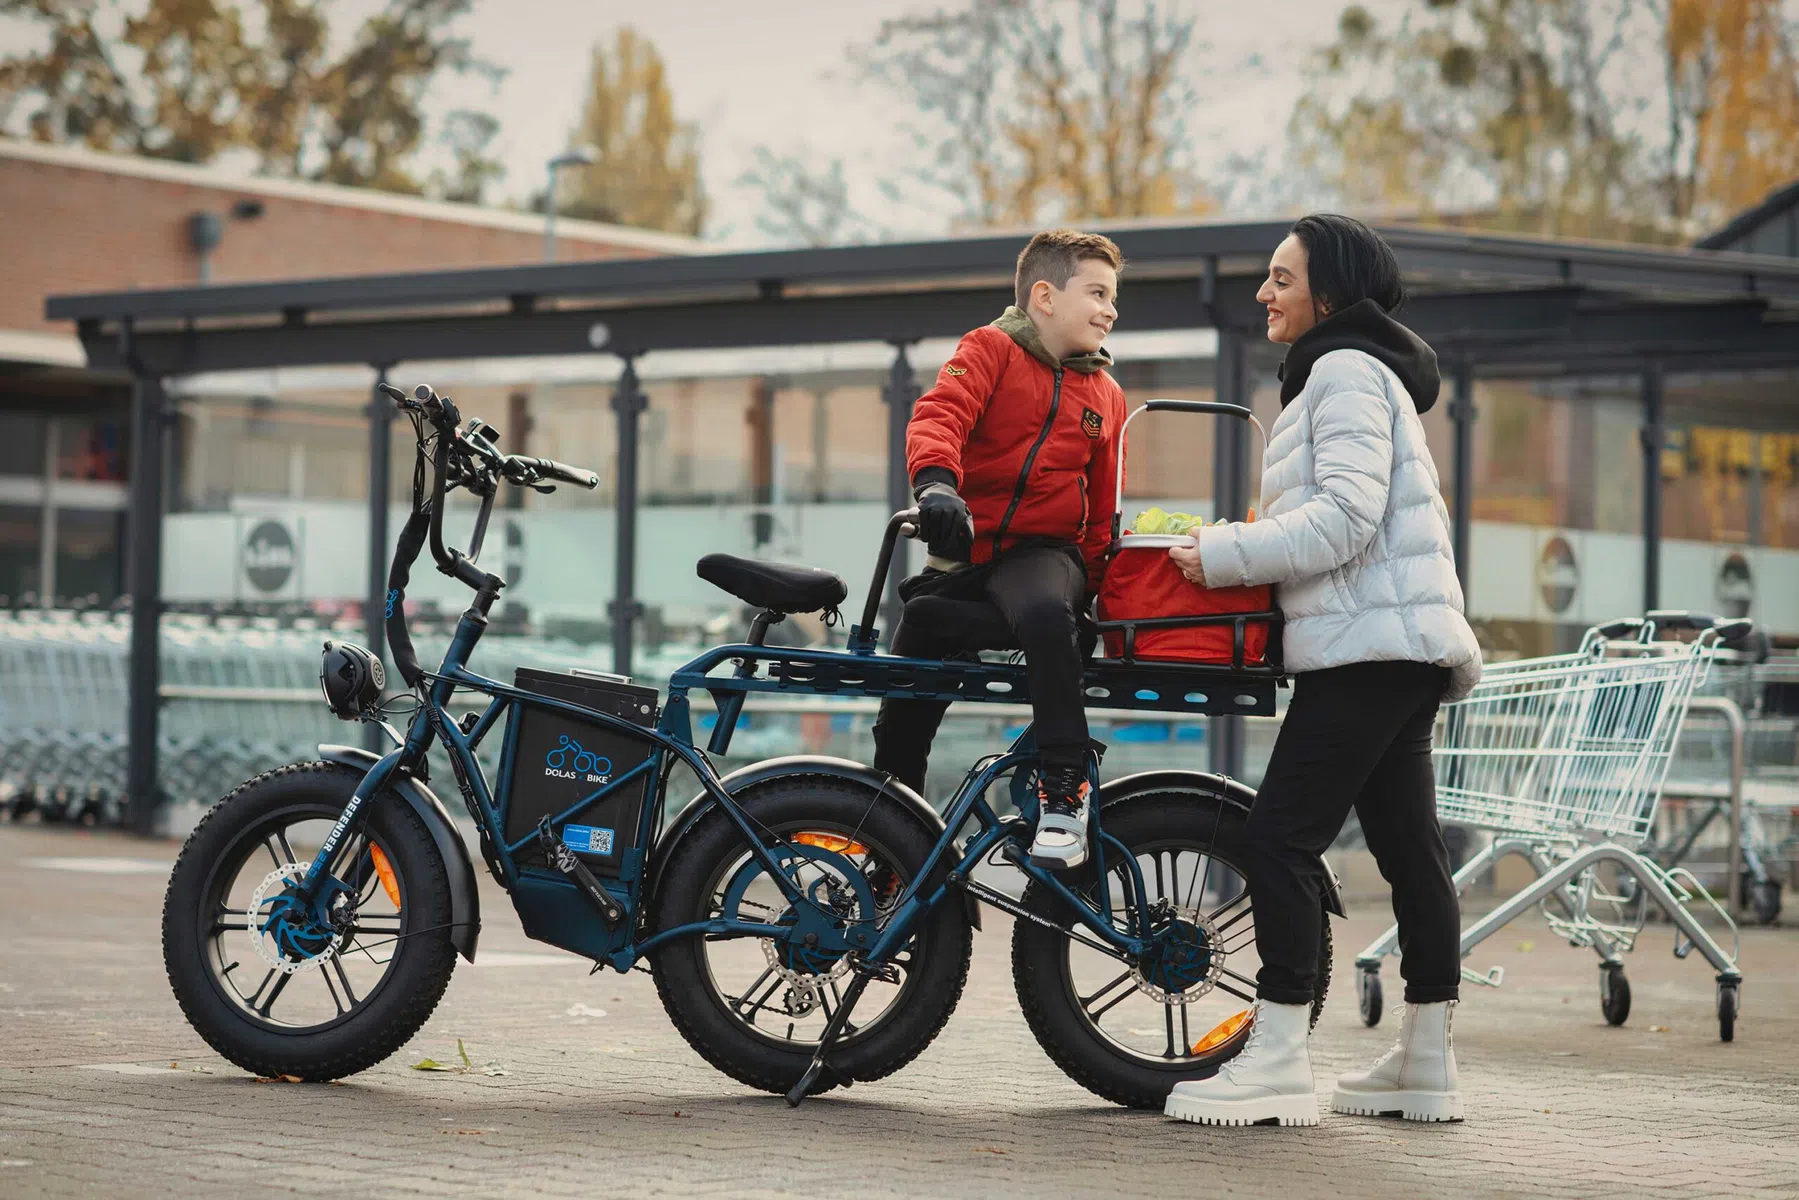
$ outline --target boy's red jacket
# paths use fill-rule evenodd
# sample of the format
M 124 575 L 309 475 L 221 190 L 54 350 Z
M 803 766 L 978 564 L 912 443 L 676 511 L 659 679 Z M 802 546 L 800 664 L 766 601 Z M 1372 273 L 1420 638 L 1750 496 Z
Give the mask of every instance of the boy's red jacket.
M 969 332 L 940 371 L 935 386 L 917 401 L 907 431 L 907 477 L 916 481 L 921 470 L 938 467 L 951 473 L 972 514 L 975 534 L 972 561 L 982 563 L 1025 538 L 1057 539 L 1079 545 L 1094 589 L 1102 574 L 1118 483 L 1119 439 L 1126 411 L 1122 389 L 1100 365 L 1110 359 L 1093 354 L 1052 369 L 1024 313 L 1010 308 L 1000 322 Z M 1015 337 L 1033 345 L 1029 351 Z

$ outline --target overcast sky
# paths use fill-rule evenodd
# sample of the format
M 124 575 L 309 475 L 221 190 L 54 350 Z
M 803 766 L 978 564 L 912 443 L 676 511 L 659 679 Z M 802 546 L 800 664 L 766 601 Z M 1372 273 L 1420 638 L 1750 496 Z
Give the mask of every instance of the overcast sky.
M 688 0 L 480 0 L 463 25 L 479 53 L 509 69 L 496 94 L 484 84 L 446 84 L 433 99 L 440 112 L 456 106 L 484 107 L 502 119 L 500 151 L 509 171 L 498 193 L 518 200 L 541 187 L 545 161 L 564 147 L 577 113 L 592 45 L 628 22 L 654 42 L 667 62 L 677 110 L 702 128 L 702 165 L 713 202 L 712 234 L 738 243 L 762 240 L 755 226 L 756 195 L 737 184 L 759 143 L 783 152 L 807 149 L 820 158 L 843 155 L 859 207 L 895 233 L 939 233 L 949 215 L 945 207 L 894 208 L 879 192 L 876 181 L 896 173 L 914 151 L 896 127 L 904 113 L 892 93 L 858 81 L 845 51 L 871 41 L 884 18 L 958 4 L 891 0 Z M 1190 61 L 1203 102 L 1191 123 L 1206 153 L 1272 151 L 1271 169 L 1278 169 L 1278 151 L 1310 51 L 1330 40 L 1345 0 L 1283 0 L 1271 6 L 1235 0 L 1172 0 L 1200 12 L 1200 46 Z M 1408 0 L 1363 0 L 1374 11 L 1388 17 Z
M 433 136 L 448 111 L 466 107 L 491 112 L 502 121 L 497 149 L 508 171 L 489 199 L 519 204 L 542 187 L 546 160 L 566 147 L 581 104 L 592 47 L 627 23 L 655 43 L 666 62 L 677 113 L 700 126 L 704 182 L 713 204 L 708 236 L 740 245 L 767 242 L 756 226 L 758 195 L 739 183 L 760 144 L 784 154 L 802 153 L 821 163 L 843 157 L 855 207 L 891 235 L 939 235 L 953 214 L 947 201 L 915 201 L 896 208 L 878 183 L 899 176 L 918 153 L 900 127 L 909 114 L 902 100 L 878 85 L 859 81 L 847 51 L 871 42 L 885 18 L 963 6 L 972 0 L 503 0 L 477 0 L 458 26 L 479 54 L 507 71 L 497 88 L 471 77 L 443 76 L 430 97 Z M 1277 175 L 1286 126 L 1312 51 L 1331 39 L 1345 0 L 1160 0 L 1163 8 L 1199 13 L 1199 41 L 1186 64 L 1201 102 L 1188 121 L 1199 158 L 1214 165 L 1234 154 L 1264 157 L 1257 178 Z M 341 46 L 383 0 L 327 0 L 335 39 Z M 22 21 L 0 18 L 0 54 L 25 47 Z M 1420 0 L 1360 0 L 1385 20 Z M 1240 200 L 1237 212 L 1266 202 L 1253 196 Z M 125 11 L 140 11 L 144 0 L 124 0 Z M 239 155 L 221 169 L 248 169 Z M 421 178 L 436 161 L 428 155 L 420 163 Z M 103 20 L 117 29 L 115 12 Z

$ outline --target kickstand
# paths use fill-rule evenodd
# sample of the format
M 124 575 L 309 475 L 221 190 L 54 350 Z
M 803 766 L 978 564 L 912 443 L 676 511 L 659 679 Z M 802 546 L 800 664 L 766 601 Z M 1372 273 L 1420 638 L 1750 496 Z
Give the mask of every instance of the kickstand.
M 851 1086 L 852 1081 L 827 1062 L 827 1056 L 848 1026 L 848 1018 L 871 978 L 871 974 L 857 971 L 836 1011 L 832 1015 L 821 1037 L 819 1046 L 808 1067 L 799 1080 L 785 1096 L 790 1107 L 798 1107 L 822 1077 L 828 1075 L 832 1082 L 845 1086 Z

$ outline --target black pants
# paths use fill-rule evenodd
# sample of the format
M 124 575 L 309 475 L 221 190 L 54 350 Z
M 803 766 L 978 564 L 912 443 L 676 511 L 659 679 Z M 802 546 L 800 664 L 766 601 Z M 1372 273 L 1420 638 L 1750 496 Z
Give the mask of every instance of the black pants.
M 1078 617 L 1086 602 L 1085 568 L 1078 550 L 1070 545 L 1015 548 L 994 562 L 947 573 L 929 572 L 906 581 L 901 590 L 908 598 L 927 592 L 955 599 L 991 601 L 1005 617 L 1025 655 L 1036 741 L 1046 764 L 1070 765 L 1080 762 L 1090 743 L 1084 708 Z M 875 768 L 889 773 L 922 794 L 930 747 L 949 702 L 886 699 L 882 703 L 874 726 Z M 893 653 L 909 657 L 942 658 L 965 648 L 954 630 L 930 629 L 902 621 L 894 634 Z
M 1460 909 L 1436 812 L 1431 753 L 1433 724 L 1449 669 L 1410 661 L 1356 664 L 1300 674 L 1257 800 L 1247 820 L 1246 872 L 1261 960 L 1257 994 L 1273 1003 L 1310 1003 L 1314 993 L 1324 871 L 1320 857 L 1339 833 L 1352 806 L 1358 814 L 1368 847 L 1392 889 L 1407 1002 L 1424 1003 L 1458 999 Z

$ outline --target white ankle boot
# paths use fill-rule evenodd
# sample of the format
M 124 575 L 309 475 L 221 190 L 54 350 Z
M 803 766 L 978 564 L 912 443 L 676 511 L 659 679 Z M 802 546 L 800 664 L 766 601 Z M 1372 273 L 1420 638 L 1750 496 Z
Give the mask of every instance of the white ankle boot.
M 1338 1113 L 1381 1116 L 1396 1115 L 1412 1121 L 1458 1121 L 1464 1119 L 1451 1034 L 1451 1014 L 1455 1002 L 1404 1005 L 1399 1041 L 1368 1071 L 1346 1074 L 1339 1079 L 1330 1107 Z
M 1200 1124 L 1245 1125 L 1274 1122 L 1284 1126 L 1312 1126 L 1319 1121 L 1314 1079 L 1309 1057 L 1310 1006 L 1277 1004 L 1257 1001 L 1251 1033 L 1242 1051 L 1210 1079 L 1176 1083 L 1165 1104 L 1166 1116 Z

